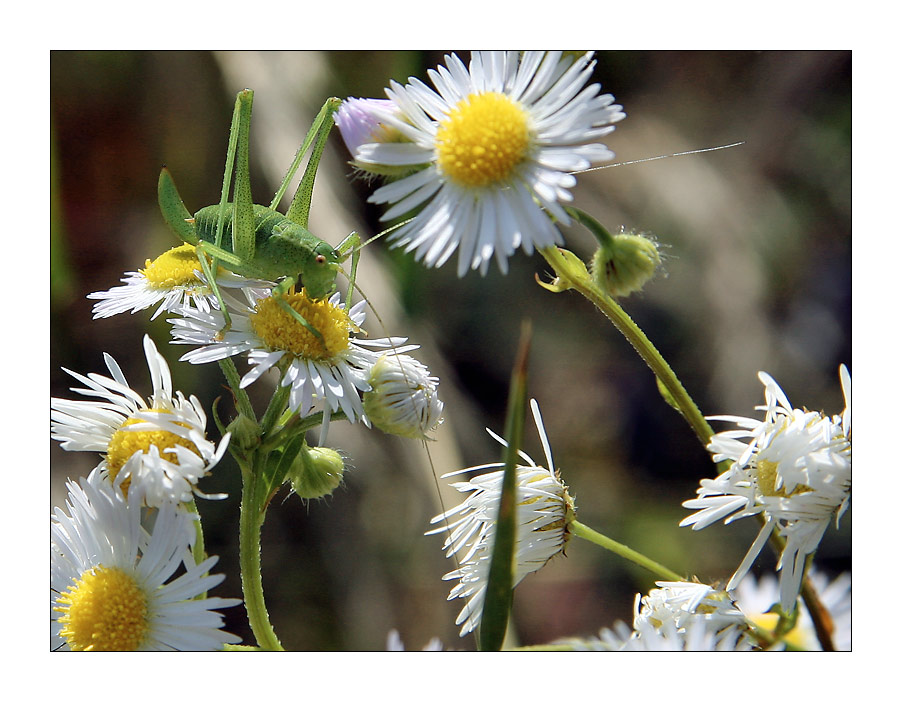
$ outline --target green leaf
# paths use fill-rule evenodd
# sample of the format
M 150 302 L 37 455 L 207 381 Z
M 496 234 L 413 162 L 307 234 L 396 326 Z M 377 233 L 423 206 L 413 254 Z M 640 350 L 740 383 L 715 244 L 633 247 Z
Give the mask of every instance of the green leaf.
M 514 567 L 513 560 L 516 542 L 516 476 L 517 454 L 521 445 L 527 404 L 527 371 L 531 337 L 531 325 L 524 323 L 521 334 L 518 356 L 512 373 L 505 430 L 505 438 L 508 444 L 504 452 L 505 466 L 498 512 L 495 537 L 480 627 L 480 651 L 498 651 L 502 647 L 512 604 Z

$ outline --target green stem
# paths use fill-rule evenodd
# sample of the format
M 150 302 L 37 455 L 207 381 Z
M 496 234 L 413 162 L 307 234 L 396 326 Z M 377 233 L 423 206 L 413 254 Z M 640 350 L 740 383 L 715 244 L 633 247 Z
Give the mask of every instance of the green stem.
M 286 407 L 291 388 L 280 383 L 276 390 L 262 419 L 260 424 L 262 434 L 267 435 L 271 432 L 276 423 L 281 417 Z
M 265 650 L 280 651 L 284 650 L 272 627 L 265 604 L 262 583 L 260 546 L 262 525 L 265 517 L 265 509 L 258 498 L 257 494 L 258 477 L 253 469 L 241 468 L 244 479 L 239 528 L 240 567 L 244 602 L 248 615 L 249 622 L 259 646 Z
M 676 407 L 688 423 L 705 447 L 714 432 L 667 362 L 644 333 L 618 304 L 595 285 L 581 261 L 576 264 L 573 257 L 568 259 L 558 248 L 548 248 L 540 251 L 558 275 L 557 287 L 562 290 L 568 288 L 574 289 L 591 301 L 614 325 L 629 342 L 667 390 Z
M 219 361 L 219 365 L 233 393 L 237 407 L 240 413 L 245 416 L 256 422 L 256 416 L 246 392 L 240 386 L 240 377 L 232 359 L 228 357 Z
M 679 582 L 686 579 L 682 576 L 638 552 L 602 534 L 575 520 L 569 526 L 571 533 L 576 536 L 584 539 L 602 547 L 650 571 L 665 580 Z

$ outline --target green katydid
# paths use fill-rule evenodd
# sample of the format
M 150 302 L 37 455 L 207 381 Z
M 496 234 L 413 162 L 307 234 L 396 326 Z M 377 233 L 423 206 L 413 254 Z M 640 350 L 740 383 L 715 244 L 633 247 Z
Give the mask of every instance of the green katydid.
M 165 221 L 180 239 L 195 246 L 203 273 L 220 306 L 225 322 L 221 335 L 230 330 L 231 320 L 213 273 L 217 265 L 243 276 L 274 281 L 282 279 L 273 290 L 273 296 L 286 311 L 319 339 L 323 335 L 284 300 L 284 295 L 300 281 L 311 298 L 320 300 L 334 292 L 341 263 L 351 256 L 352 262 L 346 304 L 354 288 L 360 241 L 357 233 L 352 233 L 335 248 L 308 231 L 307 224 L 315 174 L 336 112 L 341 102 L 338 98 L 329 98 L 317 116 L 273 200 L 269 207 L 253 203 L 250 186 L 248 148 L 253 92 L 245 90 L 238 93 L 233 114 L 220 204 L 204 207 L 192 216 L 184 205 L 169 171 L 164 167 L 158 180 L 158 201 Z M 314 139 L 313 150 L 295 196 L 286 214 L 282 214 L 275 209 Z M 228 203 L 233 167 L 235 171 L 234 199 Z

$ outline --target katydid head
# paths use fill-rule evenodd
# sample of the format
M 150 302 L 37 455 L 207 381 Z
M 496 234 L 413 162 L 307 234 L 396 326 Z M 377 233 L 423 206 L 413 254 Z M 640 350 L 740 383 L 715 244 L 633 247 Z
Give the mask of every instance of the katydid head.
M 312 256 L 301 272 L 303 286 L 309 296 L 315 299 L 319 299 L 328 296 L 335 288 L 335 282 L 340 266 L 340 258 L 337 252 L 326 241 L 321 241 L 313 247 Z

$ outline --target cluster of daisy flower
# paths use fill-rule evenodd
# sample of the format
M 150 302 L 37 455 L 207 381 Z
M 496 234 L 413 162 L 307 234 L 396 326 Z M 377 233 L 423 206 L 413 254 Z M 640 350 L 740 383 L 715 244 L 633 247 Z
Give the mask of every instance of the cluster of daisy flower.
M 149 519 L 139 490 L 129 490 L 127 495 L 97 468 L 86 478 L 68 484 L 67 511 L 57 508 L 51 520 L 51 650 L 92 651 L 210 651 L 241 642 L 239 638 L 222 630 L 224 617 L 215 610 L 241 604 L 238 599 L 205 596 L 208 591 L 223 581 L 225 575 L 209 573 L 217 561 L 216 555 L 199 561 L 195 549 L 196 532 L 193 515 L 173 502 L 163 502 Z
M 100 452 L 101 460 L 85 480 L 68 482 L 67 513 L 57 507 L 51 523 L 51 613 L 53 649 L 89 651 L 120 650 L 215 650 L 240 639 L 222 631 L 223 617 L 212 609 L 239 604 L 240 600 L 212 597 L 196 598 L 221 582 L 224 576 L 207 574 L 218 559 L 195 551 L 196 517 L 185 505 L 196 495 L 211 498 L 225 495 L 204 495 L 196 485 L 221 459 L 230 441 L 227 433 L 217 445 L 205 438 L 206 416 L 197 398 L 173 392 L 169 367 L 148 336 L 143 338 L 154 394 L 146 401 L 130 387 L 116 361 L 109 355 L 104 356 L 111 377 L 66 371 L 86 386 L 72 390 L 96 400 L 51 400 L 51 434 L 66 450 Z
M 848 500 L 850 416 L 848 403 L 843 415 L 830 418 L 793 409 L 769 375 L 761 374 L 768 391 L 768 418 L 772 423 L 775 413 L 784 417 L 780 427 L 750 427 L 754 420 L 742 420 L 761 442 L 759 449 L 778 446 L 757 461 L 772 460 L 770 481 L 784 460 L 783 474 L 829 472 L 834 477 L 805 478 L 806 489 L 794 493 L 806 497 L 802 507 L 790 504 L 792 494 L 770 503 L 748 476 L 742 496 L 752 501 L 740 517 L 764 511 L 766 522 L 762 531 L 771 532 L 773 520 L 789 536 L 777 567 L 781 572 L 779 587 L 774 576 L 766 576 L 757 584 L 753 575 L 743 578 L 760 547 L 757 539 L 738 573 L 723 590 L 697 581 L 658 581 L 658 588 L 636 597 L 632 629 L 622 622 L 590 639 L 563 639 L 550 643 L 549 648 L 569 650 L 628 651 L 684 650 L 688 651 L 821 650 L 822 643 L 807 609 L 786 620 L 779 614 L 792 612 L 801 582 L 801 572 L 788 573 L 781 564 L 801 551 L 813 553 L 830 518 L 842 512 Z M 466 602 L 455 623 L 461 626 L 461 637 L 477 629 L 482 617 L 501 500 L 503 470 L 494 470 L 451 485 L 467 496 L 463 502 L 432 519 L 443 525 L 426 534 L 448 533 L 443 545 L 447 556 L 457 558 L 458 567 L 443 578 L 458 581 L 447 599 L 465 598 Z M 550 447 L 536 401 L 530 401 L 548 467 L 539 466 L 527 454 L 519 452 L 525 464 L 516 466 L 515 546 L 513 588 L 527 575 L 537 571 L 563 551 L 574 532 L 576 507 L 553 464 Z M 831 645 L 837 650 L 851 650 L 851 577 L 845 573 L 830 583 L 820 572 L 808 571 L 813 589 L 829 616 Z M 716 462 L 726 457 L 717 448 L 735 439 L 737 433 L 725 432 L 711 439 Z M 446 474 L 444 478 L 501 467 L 502 463 L 489 463 Z M 752 462 L 754 450 L 735 454 L 732 472 Z M 733 505 L 722 516 L 738 509 L 731 501 L 713 499 L 704 509 Z M 780 439 L 796 447 L 795 453 L 779 452 Z M 847 401 L 849 396 L 849 376 L 843 366 L 841 373 Z M 797 436 L 819 425 L 816 436 Z M 795 526 L 800 519 L 810 522 L 809 529 Z M 488 430 L 500 444 L 507 446 L 505 439 Z M 702 490 L 716 481 L 704 479 Z
M 123 277 L 121 286 L 93 294 L 95 320 L 156 307 L 151 318 L 168 313 L 173 343 L 196 346 L 179 359 L 195 365 L 244 356 L 250 368 L 231 388 L 236 396 L 272 370 L 279 378 L 267 413 L 260 422 L 238 401 L 239 415 L 217 443 L 206 437 L 206 413 L 196 397 L 174 392 L 168 364 L 147 335 L 143 343 L 154 391 L 148 400 L 131 388 L 115 359 L 104 354 L 109 376 L 65 371 L 85 386 L 71 389 L 87 400 L 51 399 L 51 435 L 65 450 L 98 452 L 100 462 L 85 483 L 68 483 L 69 514 L 56 510 L 52 543 L 52 616 L 57 647 L 75 650 L 218 649 L 239 639 L 221 632 L 222 618 L 209 610 L 239 602 L 209 597 L 193 605 L 190 601 L 223 579 L 206 575 L 217 559 L 204 559 L 202 546 L 194 547 L 201 529 L 194 497 L 225 498 L 224 494 L 205 494 L 199 485 L 230 449 L 243 469 L 271 482 L 270 493 L 286 483 L 305 500 L 328 495 L 342 482 L 344 463 L 341 454 L 325 446 L 307 446 L 306 431 L 318 427 L 321 445 L 335 416 L 392 434 L 425 441 L 441 423 L 443 404 L 438 395 L 438 379 L 409 353 L 419 348 L 402 337 L 366 338 L 362 330 L 366 317 L 365 302 L 347 305 L 335 294 L 310 293 L 300 285 L 251 278 L 226 269 L 230 260 L 210 271 L 198 257 L 207 255 L 185 242 Z M 181 607 L 186 617 L 181 628 L 171 621 Z M 314 252 L 317 262 L 322 248 L 339 257 L 322 241 Z M 249 104 L 250 92 L 238 95 Z
M 440 423 L 443 406 L 437 392 L 438 379 L 430 375 L 427 368 L 408 354 L 419 347 L 400 337 L 368 339 L 358 335 L 366 318 L 366 301 L 360 301 L 347 310 L 338 293 L 322 300 L 310 298 L 303 288 L 282 297 L 305 319 L 314 320 L 320 336 L 295 323 L 275 298 L 273 285 L 265 286 L 263 281 L 245 279 L 225 271 L 217 275 L 217 285 L 231 289 L 221 294 L 230 311 L 231 327 L 222 334 L 226 321 L 216 297 L 203 281 L 194 248 L 187 244 L 175 248 L 123 279 L 126 285 L 89 296 L 102 301 L 94 306 L 95 319 L 130 310 L 134 312 L 160 303 L 153 317 L 164 311 L 177 315 L 171 318 L 173 343 L 197 345 L 179 359 L 197 365 L 245 354 L 251 369 L 241 378 L 240 388 L 246 388 L 276 366 L 280 372 L 279 384 L 290 390 L 288 408 L 304 417 L 316 411 L 323 411 L 321 441 L 326 441 L 331 415 L 340 410 L 348 421 L 371 425 L 369 414 L 377 415 L 376 426 L 386 432 L 427 439 Z M 386 402 L 368 399 L 369 415 L 364 407 L 365 395 L 377 387 L 387 388 Z M 408 399 L 404 404 L 397 401 L 402 394 Z

